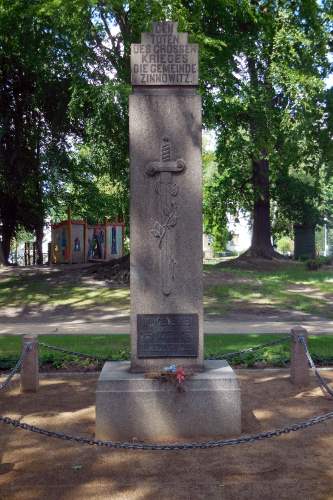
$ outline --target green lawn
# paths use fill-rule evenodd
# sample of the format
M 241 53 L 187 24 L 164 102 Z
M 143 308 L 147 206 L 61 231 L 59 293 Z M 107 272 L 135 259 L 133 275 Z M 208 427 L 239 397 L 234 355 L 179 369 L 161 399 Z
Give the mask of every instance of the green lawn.
M 49 307 L 66 306 L 70 306 L 75 309 L 80 309 L 96 305 L 112 304 L 119 307 L 129 305 L 129 288 L 121 288 L 93 287 L 92 285 L 78 284 L 73 284 L 64 282 L 54 283 L 54 277 L 40 275 L 35 277 L 27 276 L 16 276 L 4 279 L 0 279 L 0 307 L 16 306 L 19 307 L 28 304 L 31 306 L 37 306 L 48 305 Z
M 221 314 L 239 311 L 243 308 L 252 309 L 255 314 L 256 309 L 267 307 L 279 309 L 295 310 L 300 312 L 333 318 L 333 271 L 330 266 L 317 271 L 308 271 L 304 264 L 294 265 L 287 264 L 282 268 L 274 271 L 244 270 L 206 265 L 205 270 L 208 274 L 212 273 L 216 274 L 218 268 L 221 273 L 221 282 L 207 287 L 205 291 L 205 312 L 209 314 Z M 222 273 L 228 273 L 228 280 L 224 282 Z
M 39 340 L 45 343 L 88 354 L 101 356 L 111 360 L 122 360 L 129 359 L 130 353 L 129 335 L 56 335 L 40 335 Z M 248 334 L 243 335 L 211 335 L 205 337 L 205 358 L 222 358 L 224 354 L 245 349 L 269 342 L 286 336 Z M 289 360 L 290 346 L 288 341 L 278 345 L 269 347 L 256 352 L 233 358 L 232 363 L 236 365 L 255 366 L 259 362 L 271 366 L 285 366 Z M 5 370 L 13 366 L 20 353 L 21 339 L 17 336 L 0 336 L 0 369 Z M 333 337 L 327 336 L 312 336 L 309 340 L 309 346 L 315 362 L 333 364 Z M 77 358 L 62 353 L 40 348 L 40 365 L 50 364 L 55 368 L 63 368 L 74 361 L 82 366 L 87 366 L 92 363 L 85 361 L 81 361 Z
M 205 265 L 205 283 L 204 301 L 205 313 L 209 315 L 237 315 L 245 312 L 255 314 L 261 309 L 281 311 L 292 310 L 333 319 L 333 271 L 331 267 L 325 267 L 318 271 L 307 271 L 304 264 L 286 264 L 274 270 L 246 270 L 216 265 Z M 86 283 L 79 278 L 71 283 L 68 278 L 70 271 L 59 276 L 55 273 L 43 275 L 0 277 L 0 310 L 7 307 L 23 309 L 27 306 L 38 314 L 43 307 L 49 310 L 65 307 L 73 313 L 77 313 L 107 308 L 109 312 L 115 311 L 122 314 L 129 314 L 129 287 L 112 288 Z

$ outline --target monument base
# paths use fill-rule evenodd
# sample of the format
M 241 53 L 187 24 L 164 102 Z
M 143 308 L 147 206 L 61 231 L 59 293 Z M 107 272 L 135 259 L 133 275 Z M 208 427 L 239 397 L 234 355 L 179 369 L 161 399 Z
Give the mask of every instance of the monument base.
M 241 401 L 240 388 L 234 371 L 225 360 L 205 361 L 203 372 L 197 373 L 185 381 L 184 392 L 178 392 L 175 386 L 171 383 L 145 378 L 144 373 L 130 373 L 130 362 L 106 362 L 99 377 L 96 393 L 96 438 L 106 440 L 119 440 L 128 441 L 134 439 L 159 442 L 168 440 L 224 437 L 241 434 Z

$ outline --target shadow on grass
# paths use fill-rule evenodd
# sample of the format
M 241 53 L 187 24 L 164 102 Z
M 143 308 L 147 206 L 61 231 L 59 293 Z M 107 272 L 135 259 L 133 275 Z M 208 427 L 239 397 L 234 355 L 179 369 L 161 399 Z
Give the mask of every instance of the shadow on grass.
M 35 276 L 29 275 L 13 277 L 0 281 L 0 306 L 3 310 L 1 321 L 11 320 L 30 319 L 37 321 L 47 317 L 48 320 L 56 319 L 60 316 L 65 317 L 67 322 L 78 318 L 92 321 L 104 314 L 122 315 L 127 317 L 129 312 L 129 287 L 110 288 L 102 287 L 96 282 L 96 286 L 82 282 L 75 284 L 54 282 L 54 275 L 48 276 L 41 275 Z M 5 313 L 7 307 L 10 311 Z
M 306 271 L 303 266 L 292 266 L 286 264 L 285 268 L 273 271 L 257 271 L 235 269 L 231 268 L 227 270 L 228 280 L 224 283 L 225 268 L 221 268 L 217 265 L 205 270 L 207 274 L 220 275 L 220 284 L 209 286 L 205 293 L 205 304 L 207 313 L 225 315 L 231 313 L 250 313 L 275 319 L 278 311 L 288 313 L 298 319 L 301 313 L 306 316 L 333 318 L 333 271 L 331 267 L 320 271 Z M 230 275 L 235 276 L 235 285 L 231 283 Z
M 204 298 L 205 312 L 208 316 L 235 317 L 257 316 L 259 320 L 282 320 L 287 318 L 291 320 L 333 318 L 333 268 L 325 268 L 319 271 L 306 271 L 303 265 L 291 265 L 287 263 L 281 268 L 272 271 L 248 270 L 205 265 L 205 294 Z M 0 306 L 2 322 L 19 321 L 51 321 L 60 319 L 70 321 L 79 319 L 85 321 L 104 321 L 116 316 L 128 319 L 129 311 L 129 287 L 110 288 L 100 282 L 85 282 L 85 276 L 76 273 L 71 283 L 70 272 L 49 272 L 51 273 L 7 276 L 0 280 Z

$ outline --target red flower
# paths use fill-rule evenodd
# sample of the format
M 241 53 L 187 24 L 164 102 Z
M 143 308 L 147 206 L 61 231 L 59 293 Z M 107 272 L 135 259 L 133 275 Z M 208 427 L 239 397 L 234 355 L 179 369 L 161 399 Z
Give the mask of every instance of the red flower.
M 182 367 L 178 367 L 176 371 L 176 378 L 179 385 L 185 381 L 185 372 L 183 368 Z

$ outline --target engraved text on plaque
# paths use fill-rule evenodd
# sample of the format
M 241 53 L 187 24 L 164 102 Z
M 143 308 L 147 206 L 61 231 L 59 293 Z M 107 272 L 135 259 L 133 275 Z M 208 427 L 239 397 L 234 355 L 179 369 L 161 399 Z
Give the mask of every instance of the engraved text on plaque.
M 198 314 L 138 314 L 137 318 L 138 344 L 138 358 L 188 357 L 196 357 L 198 354 Z
M 188 85 L 198 85 L 198 45 L 189 43 L 187 39 L 187 33 L 179 33 L 177 30 L 177 22 L 161 22 L 153 23 L 153 33 L 142 33 L 141 38 L 141 44 L 131 44 L 131 83 L 136 86 L 165 85 L 181 86 Z

